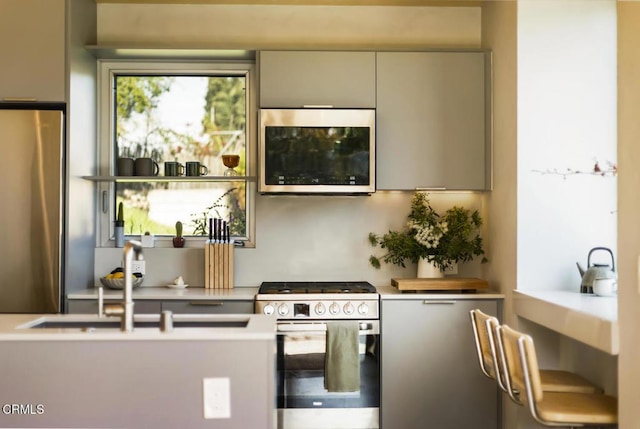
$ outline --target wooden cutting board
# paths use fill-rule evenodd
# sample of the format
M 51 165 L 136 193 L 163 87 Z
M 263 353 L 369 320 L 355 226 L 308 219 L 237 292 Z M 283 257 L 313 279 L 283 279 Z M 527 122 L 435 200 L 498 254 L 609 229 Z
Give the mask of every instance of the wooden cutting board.
M 446 277 L 444 278 L 391 278 L 391 285 L 395 287 L 400 291 L 423 291 L 428 290 L 435 291 L 440 290 L 444 291 L 453 290 L 475 290 L 488 288 L 488 281 L 476 278 Z

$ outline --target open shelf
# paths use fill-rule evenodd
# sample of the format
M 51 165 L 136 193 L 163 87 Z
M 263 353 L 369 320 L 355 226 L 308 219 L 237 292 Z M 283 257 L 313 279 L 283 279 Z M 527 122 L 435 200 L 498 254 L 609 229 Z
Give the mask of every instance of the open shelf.
M 245 181 L 256 181 L 256 176 L 82 176 L 83 179 L 99 182 L 222 182 Z

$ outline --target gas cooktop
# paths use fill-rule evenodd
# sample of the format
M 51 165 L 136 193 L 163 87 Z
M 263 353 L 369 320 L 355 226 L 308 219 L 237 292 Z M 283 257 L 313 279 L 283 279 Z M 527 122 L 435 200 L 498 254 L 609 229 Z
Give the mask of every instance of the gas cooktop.
M 261 314 L 272 315 L 280 320 L 305 319 L 378 319 L 379 309 L 379 296 L 374 286 L 367 282 L 361 281 L 333 282 L 335 281 L 303 282 L 263 282 L 260 287 L 256 296 L 256 313 Z
M 308 282 L 296 281 L 294 282 L 263 282 L 260 287 L 258 293 L 261 294 L 322 294 L 326 293 L 337 294 L 368 293 L 376 293 L 375 287 L 369 283 L 364 281 L 356 281 L 338 282 L 330 281 Z

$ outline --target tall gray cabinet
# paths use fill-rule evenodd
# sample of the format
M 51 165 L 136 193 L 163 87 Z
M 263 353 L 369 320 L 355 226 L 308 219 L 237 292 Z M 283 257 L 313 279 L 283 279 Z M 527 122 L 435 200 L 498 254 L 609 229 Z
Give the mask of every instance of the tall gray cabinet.
M 472 308 L 478 308 L 485 313 L 498 316 L 501 311 L 501 299 L 448 299 L 419 294 L 394 296 L 390 300 L 382 296 L 381 321 L 381 429 L 425 428 L 442 429 L 500 429 L 499 390 L 496 383 L 482 375 L 477 359 L 469 312 Z
M 66 47 L 66 0 L 0 0 L 0 48 L 2 65 L 0 69 L 0 100 L 10 101 L 15 99 L 45 101 L 65 101 L 66 81 L 65 57 Z

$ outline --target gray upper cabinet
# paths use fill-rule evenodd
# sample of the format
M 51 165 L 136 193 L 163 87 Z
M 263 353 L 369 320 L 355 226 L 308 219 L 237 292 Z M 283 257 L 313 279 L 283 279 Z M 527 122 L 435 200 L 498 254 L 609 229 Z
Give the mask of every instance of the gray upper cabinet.
M 430 188 L 454 190 L 490 190 L 491 186 L 490 68 L 490 53 L 473 51 L 466 52 L 377 52 L 377 190 L 409 190 L 419 188 Z
M 65 0 L 0 0 L 0 47 L 2 67 L 0 67 L 0 101 L 10 101 L 14 99 L 35 99 L 39 101 L 65 101 L 66 90 L 65 49 Z
M 338 108 L 374 108 L 376 101 L 376 71 L 375 52 L 294 51 L 261 51 L 259 55 L 260 93 L 260 108 L 298 108 L 311 105 L 331 106 Z

